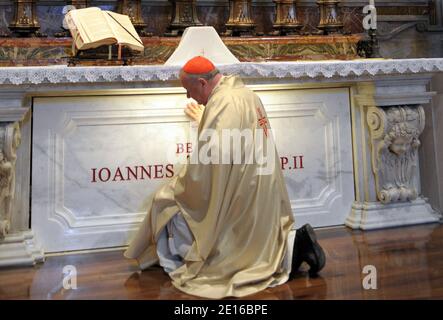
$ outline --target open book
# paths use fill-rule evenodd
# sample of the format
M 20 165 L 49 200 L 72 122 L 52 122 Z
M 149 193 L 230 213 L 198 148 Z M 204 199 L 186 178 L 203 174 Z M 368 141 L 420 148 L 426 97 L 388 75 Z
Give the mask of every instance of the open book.
M 104 11 L 97 7 L 88 7 L 90 8 L 78 9 L 69 11 L 65 16 L 65 20 L 73 38 L 73 45 L 78 50 L 84 50 L 98 47 L 104 45 L 118 44 L 127 46 L 136 51 L 144 51 L 144 46 L 131 21 L 127 15 L 118 14 L 110 11 Z

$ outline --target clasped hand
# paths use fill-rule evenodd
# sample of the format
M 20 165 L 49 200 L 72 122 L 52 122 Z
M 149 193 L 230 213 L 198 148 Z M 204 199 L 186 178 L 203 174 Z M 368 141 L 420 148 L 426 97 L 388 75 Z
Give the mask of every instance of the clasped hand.
M 205 106 L 195 103 L 196 102 L 191 102 L 187 104 L 184 110 L 184 112 L 192 121 L 196 121 L 199 124 L 204 111 Z

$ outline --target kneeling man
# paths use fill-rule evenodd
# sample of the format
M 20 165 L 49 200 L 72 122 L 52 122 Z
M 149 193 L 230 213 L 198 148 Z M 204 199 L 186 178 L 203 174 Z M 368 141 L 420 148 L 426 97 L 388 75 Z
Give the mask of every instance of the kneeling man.
M 264 108 L 258 96 L 244 85 L 240 78 L 233 76 L 223 76 L 208 59 L 199 56 L 188 61 L 180 71 L 180 80 L 187 93 L 188 98 L 193 98 L 198 104 L 189 104 L 184 112 L 198 123 L 198 139 L 196 151 L 205 148 L 211 153 L 210 157 L 219 156 L 220 162 L 192 161 L 194 154 L 174 177 L 154 193 L 148 203 L 147 215 L 124 255 L 136 259 L 142 269 L 159 263 L 169 275 L 174 286 L 189 294 L 208 298 L 239 297 L 255 293 L 268 287 L 285 283 L 297 270 L 303 261 L 309 263 L 311 276 L 315 274 L 326 264 L 324 252 L 317 242 L 312 229 L 308 224 L 296 231 L 292 230 L 294 222 L 287 191 L 274 144 L 268 144 L 272 137 Z M 231 143 L 217 143 L 219 138 L 228 136 L 226 132 L 250 132 L 250 140 L 241 138 L 240 149 L 231 147 Z M 248 157 L 256 148 L 267 154 L 268 163 L 265 169 L 260 161 L 248 161 Z M 229 150 L 221 150 L 227 145 Z M 238 153 L 241 161 L 236 161 Z

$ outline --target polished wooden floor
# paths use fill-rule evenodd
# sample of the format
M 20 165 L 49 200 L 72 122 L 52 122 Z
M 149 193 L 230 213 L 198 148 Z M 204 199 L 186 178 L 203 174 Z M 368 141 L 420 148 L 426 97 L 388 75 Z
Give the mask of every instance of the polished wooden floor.
M 436 224 L 361 232 L 345 228 L 321 229 L 317 230 L 318 238 L 326 253 L 327 263 L 318 278 L 310 278 L 306 272 L 301 272 L 297 278 L 277 287 L 267 289 L 257 294 L 246 297 L 246 299 L 276 299 L 280 300 L 297 299 L 443 299 L 443 225 Z M 0 269 L 0 299 L 197 299 L 179 291 L 172 286 L 168 277 L 160 268 L 153 268 L 140 272 L 133 261 L 124 259 L 120 250 L 107 252 L 75 254 L 48 257 L 45 263 L 32 267 Z M 63 269 L 67 265 L 74 265 L 78 273 L 76 290 L 65 290 L 62 285 Z M 362 284 L 365 275 L 361 272 L 366 265 L 373 265 L 377 272 L 377 289 L 364 290 Z

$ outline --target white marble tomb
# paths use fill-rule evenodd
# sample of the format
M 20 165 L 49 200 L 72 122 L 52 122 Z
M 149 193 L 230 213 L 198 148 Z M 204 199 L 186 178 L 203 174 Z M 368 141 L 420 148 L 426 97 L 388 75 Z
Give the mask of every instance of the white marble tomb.
M 189 124 L 182 111 L 185 96 L 177 81 L 178 67 L 158 66 L 111 67 L 54 67 L 0 68 L 0 113 L 3 160 L 3 184 L 0 239 L 0 265 L 32 264 L 44 259 L 44 253 L 120 246 L 125 245 L 144 215 L 143 202 L 150 192 L 177 172 L 178 167 L 165 157 L 165 149 L 176 149 L 180 142 L 185 149 L 189 140 Z M 443 71 L 443 59 L 418 59 L 414 60 L 377 60 L 275 63 L 242 63 L 220 66 L 223 73 L 238 73 L 262 98 L 272 126 L 297 225 L 309 222 L 316 226 L 346 225 L 352 228 L 370 229 L 440 221 L 439 208 L 432 208 L 421 190 L 422 184 L 418 155 L 421 143 L 420 138 L 426 123 L 424 111 L 435 93 L 427 89 L 434 74 Z
M 167 92 L 157 89 L 152 94 L 107 96 L 60 97 L 34 98 L 32 157 L 32 230 L 43 235 L 40 239 L 46 252 L 50 252 L 119 246 L 127 244 L 129 238 L 146 214 L 142 203 L 160 185 L 178 173 L 180 152 L 189 146 L 189 121 L 183 113 L 183 91 Z M 351 142 L 349 92 L 347 88 L 309 90 L 271 89 L 261 86 L 255 88 L 266 108 L 281 160 L 281 165 L 286 181 L 293 210 L 298 226 L 308 222 L 316 226 L 342 225 L 354 198 L 354 189 L 352 171 L 352 146 Z

